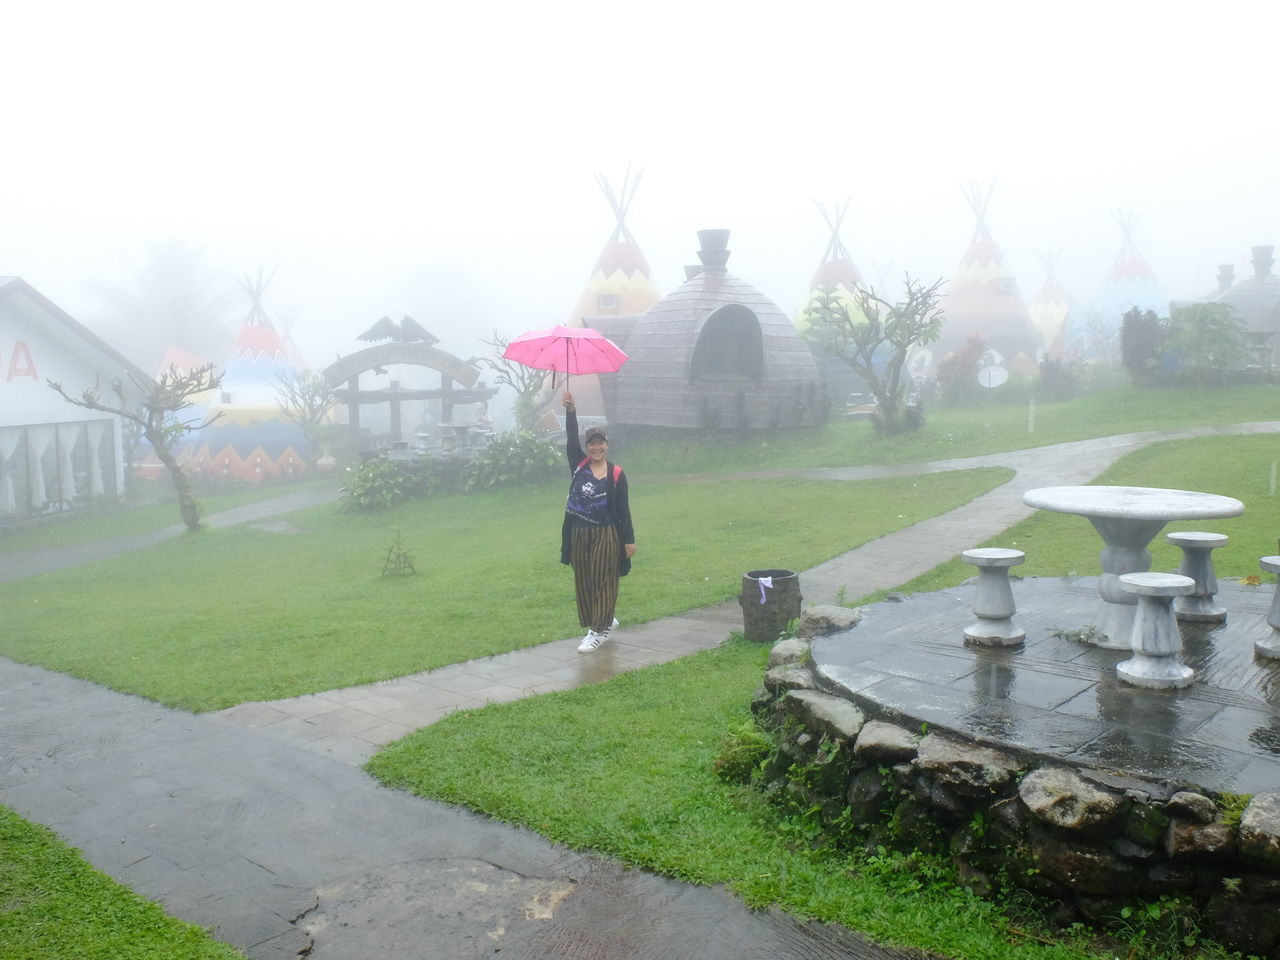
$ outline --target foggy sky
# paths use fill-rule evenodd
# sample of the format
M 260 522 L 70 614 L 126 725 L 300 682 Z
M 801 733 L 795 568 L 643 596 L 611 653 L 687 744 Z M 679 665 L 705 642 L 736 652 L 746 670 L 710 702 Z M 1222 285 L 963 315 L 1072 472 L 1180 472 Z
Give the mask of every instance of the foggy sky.
M 18 274 L 91 327 L 103 312 L 93 283 L 128 286 L 149 245 L 177 237 L 204 250 L 210 268 L 228 279 L 278 266 L 265 306 L 301 311 L 294 335 L 313 364 L 327 363 L 380 315 L 412 314 L 462 357 L 494 326 L 509 334 L 566 320 L 614 220 L 592 179 L 598 169 L 618 181 L 628 163 L 645 172 L 628 222 L 663 293 L 679 285 L 703 227 L 732 229 L 730 270 L 757 286 L 790 314 L 801 304 L 828 235 L 811 201 L 852 201 L 842 237 L 865 277 L 875 280 L 877 264 L 930 279 L 952 272 L 974 225 L 959 183 L 997 178 L 987 220 L 1029 300 L 1044 281 L 1037 251 L 1063 251 L 1058 275 L 1080 302 L 1094 295 L 1122 244 L 1113 209 L 1141 215 L 1134 239 L 1172 297 L 1195 297 L 1213 288 L 1218 262 L 1246 276 L 1249 245 L 1280 242 L 1274 51 L 1280 17 L 1273 4 L 1229 2 L 1213 6 L 1146 3 L 767 4 L 768 18 L 731 3 L 475 5 L 443 11 L 422 3 L 148 3 L 106 4 L 48 2 L 4 11 L 7 54 L 0 64 L 7 132 L 0 160 L 0 274 Z

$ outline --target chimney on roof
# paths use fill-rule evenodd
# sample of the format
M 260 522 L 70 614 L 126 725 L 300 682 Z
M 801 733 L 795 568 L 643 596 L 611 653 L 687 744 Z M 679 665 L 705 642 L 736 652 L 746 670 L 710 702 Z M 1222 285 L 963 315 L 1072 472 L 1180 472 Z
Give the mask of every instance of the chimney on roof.
M 725 229 L 698 230 L 697 234 L 702 248 L 698 250 L 698 256 L 704 268 L 706 273 L 722 273 L 726 271 L 726 266 L 730 251 L 726 248 L 730 231 Z
M 1231 287 L 1234 281 L 1234 264 L 1221 264 L 1218 268 L 1218 284 L 1217 293 L 1223 293 Z
M 1274 263 L 1272 255 L 1274 249 L 1273 245 L 1260 245 L 1251 247 L 1253 258 L 1252 262 L 1255 270 L 1255 278 L 1261 280 L 1271 275 L 1271 268 Z

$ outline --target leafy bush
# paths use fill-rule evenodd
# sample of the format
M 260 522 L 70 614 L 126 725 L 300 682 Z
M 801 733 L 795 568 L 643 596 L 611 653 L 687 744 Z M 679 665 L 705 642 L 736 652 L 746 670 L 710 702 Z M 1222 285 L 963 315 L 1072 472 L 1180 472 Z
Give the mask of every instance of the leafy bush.
M 936 377 L 940 398 L 945 405 L 957 405 L 974 402 L 980 398 L 983 389 L 978 382 L 978 374 L 981 368 L 981 359 L 986 350 L 986 343 L 978 334 L 970 336 L 960 348 L 945 357 L 938 365 Z
M 713 765 L 716 774 L 726 782 L 746 784 L 777 748 L 771 736 L 752 721 L 748 721 L 726 735 L 722 742 L 720 752 Z
M 345 509 L 352 511 L 363 511 L 387 509 L 413 496 L 421 496 L 439 489 L 439 480 L 428 471 L 409 463 L 396 462 L 376 457 L 348 469 L 342 483 L 342 493 Z
M 1080 389 L 1080 372 L 1077 364 L 1064 362 L 1056 359 L 1045 359 L 1040 365 L 1040 370 L 1035 392 L 1037 399 L 1049 402 L 1067 402 L 1076 398 Z
M 554 444 L 538 437 L 530 431 L 517 431 L 501 435 L 473 458 L 467 466 L 463 490 L 470 491 L 536 483 L 559 478 L 565 466 L 562 450 Z

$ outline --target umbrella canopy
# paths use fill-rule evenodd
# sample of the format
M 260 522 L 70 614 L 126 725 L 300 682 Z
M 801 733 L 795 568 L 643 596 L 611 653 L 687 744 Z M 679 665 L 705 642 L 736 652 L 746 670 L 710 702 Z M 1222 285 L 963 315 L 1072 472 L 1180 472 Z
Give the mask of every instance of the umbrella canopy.
M 554 373 L 579 374 L 615 372 L 627 361 L 628 355 L 596 329 L 558 326 L 545 330 L 530 331 L 512 340 L 502 356 L 531 368 L 550 371 Z

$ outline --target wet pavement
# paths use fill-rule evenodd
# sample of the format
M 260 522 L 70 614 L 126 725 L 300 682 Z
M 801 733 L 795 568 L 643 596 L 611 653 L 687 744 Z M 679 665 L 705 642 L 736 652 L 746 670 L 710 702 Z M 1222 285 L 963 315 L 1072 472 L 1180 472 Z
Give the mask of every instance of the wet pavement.
M 1014 622 L 1028 633 L 1023 647 L 990 648 L 965 645 L 962 630 L 975 620 L 972 607 L 976 587 L 970 585 L 865 607 L 863 621 L 851 631 L 813 640 L 813 652 L 819 673 L 834 692 L 851 698 L 871 714 L 918 728 L 922 723 L 991 745 L 1074 766 L 1119 771 L 1161 781 L 1185 782 L 1218 792 L 1250 793 L 1274 790 L 1280 782 L 1280 662 L 1254 655 L 1253 641 L 1274 634 L 1265 620 L 1275 588 L 1222 581 L 1216 600 L 1230 611 L 1225 624 L 1181 624 L 1185 663 L 1196 671 L 1193 685 L 1183 690 L 1149 690 L 1118 681 L 1114 667 L 1132 653 L 1093 646 L 1071 636 L 1095 621 L 1100 602 L 1096 578 L 1033 578 L 1013 581 Z
M 609 645 L 588 658 L 576 654 L 577 637 L 385 682 L 195 716 L 36 668 L 0 661 L 0 728 L 13 748 L 0 757 L 0 802 L 53 829 L 106 872 L 257 959 L 308 955 L 315 960 L 505 956 L 528 958 L 896 958 L 914 955 L 870 945 L 853 932 L 749 910 L 722 890 L 685 885 L 552 845 L 536 834 L 383 788 L 356 766 L 382 745 L 449 712 L 604 680 L 622 672 L 715 646 L 742 623 L 735 600 L 644 625 L 623 625 Z M 1021 494 L 1034 486 L 1087 482 L 1124 454 L 1156 440 L 1205 435 L 1280 432 L 1280 422 L 1129 435 L 932 464 L 763 472 L 845 480 L 1002 465 L 1018 471 L 1014 480 L 956 510 L 873 541 L 801 574 L 805 603 L 828 603 L 897 586 L 1030 515 Z M 1097 656 L 1085 650 L 1037 671 L 1027 667 L 1039 657 L 1007 651 L 1008 663 L 980 663 L 958 643 L 934 638 L 932 653 L 901 673 L 868 666 L 886 703 L 910 703 L 929 687 L 929 716 L 967 718 L 973 729 L 992 729 L 1081 749 L 1116 750 L 1117 724 L 1101 729 L 1114 705 Z M 1179 737 L 1236 736 L 1222 774 L 1239 784 L 1268 772 L 1266 756 L 1240 744 L 1232 724 L 1253 722 L 1257 698 L 1237 691 L 1199 697 L 1209 686 L 1196 685 L 1178 695 Z M 148 545 L 120 542 L 0 555 L 0 579 L 14 579 Z M 336 496 L 319 488 L 208 518 L 211 524 L 278 522 L 272 517 Z M 948 638 L 962 598 L 939 599 L 910 632 Z M 1242 737 L 1256 748 L 1275 741 L 1260 722 Z M 902 638 L 871 643 L 889 664 Z M 859 640 L 871 638 L 882 608 L 877 606 Z

